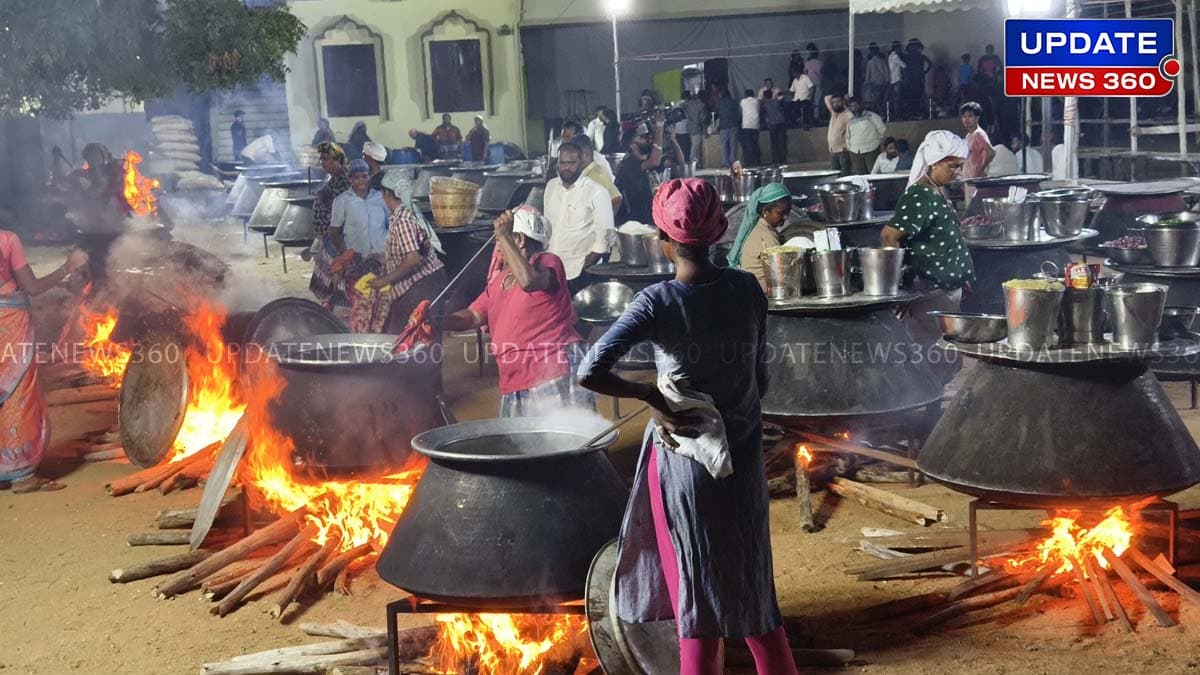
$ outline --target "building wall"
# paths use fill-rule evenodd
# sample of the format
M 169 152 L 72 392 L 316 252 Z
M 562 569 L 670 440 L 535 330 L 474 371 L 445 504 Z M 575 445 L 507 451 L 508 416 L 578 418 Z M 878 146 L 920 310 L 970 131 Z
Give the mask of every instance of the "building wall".
M 394 148 L 412 145 L 407 132 L 414 128 L 430 132 L 441 120 L 427 109 L 422 34 L 432 30 L 435 38 L 453 38 L 475 35 L 476 30 L 486 31 L 491 43 L 491 110 L 453 113 L 454 123 L 466 133 L 475 114 L 483 114 L 494 141 L 511 141 L 524 146 L 524 84 L 521 72 L 519 40 L 519 0 L 458 0 L 454 2 L 409 0 L 397 1 L 371 0 L 291 0 L 290 10 L 309 27 L 309 34 L 288 61 L 287 102 L 292 137 L 297 144 L 306 143 L 315 133 L 321 110 L 315 40 L 345 17 L 378 36 L 383 53 L 384 87 L 380 94 L 386 101 L 386 116 L 359 118 L 331 118 L 331 124 L 339 141 L 347 138 L 356 121 L 365 121 L 372 139 Z M 451 11 L 459 16 L 446 19 Z
M 634 0 L 623 19 L 633 20 L 696 17 L 715 17 L 725 15 L 739 15 L 782 12 L 841 10 L 847 9 L 847 0 L 748 0 L 732 3 L 727 0 Z M 595 22 L 606 20 L 603 0 L 524 0 L 524 18 L 522 25 L 528 26 L 564 23 Z

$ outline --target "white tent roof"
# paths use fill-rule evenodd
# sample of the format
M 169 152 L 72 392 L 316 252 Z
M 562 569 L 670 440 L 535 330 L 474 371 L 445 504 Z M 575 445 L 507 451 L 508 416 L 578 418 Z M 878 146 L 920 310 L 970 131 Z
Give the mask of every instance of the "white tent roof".
M 998 0 L 849 0 L 849 9 L 852 14 L 895 12 L 919 12 L 948 11 L 972 9 L 985 9 L 994 7 Z

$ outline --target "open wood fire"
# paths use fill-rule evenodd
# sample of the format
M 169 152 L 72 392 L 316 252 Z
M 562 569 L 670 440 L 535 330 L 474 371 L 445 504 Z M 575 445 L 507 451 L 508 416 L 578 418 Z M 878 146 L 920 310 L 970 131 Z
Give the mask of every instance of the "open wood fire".
M 157 200 L 152 191 L 158 189 L 162 186 L 158 180 L 148 178 L 142 175 L 137 167 L 143 160 L 142 156 L 134 151 L 127 151 L 124 160 L 124 178 L 123 195 L 133 214 L 139 216 L 147 216 L 157 213 Z

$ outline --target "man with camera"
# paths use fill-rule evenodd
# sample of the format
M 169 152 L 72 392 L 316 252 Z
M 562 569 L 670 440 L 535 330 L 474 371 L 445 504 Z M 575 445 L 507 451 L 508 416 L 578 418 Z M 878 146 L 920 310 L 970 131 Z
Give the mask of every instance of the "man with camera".
M 683 152 L 676 140 L 673 129 L 667 130 L 668 121 L 666 112 L 658 110 L 649 125 L 645 120 L 641 122 L 628 135 L 625 143 L 628 148 L 628 153 L 618 166 L 616 173 L 616 186 L 623 195 L 623 201 L 616 223 L 635 221 L 650 225 L 654 224 L 651 212 L 653 193 L 648 172 L 684 164 Z M 664 137 L 670 146 L 664 154 Z

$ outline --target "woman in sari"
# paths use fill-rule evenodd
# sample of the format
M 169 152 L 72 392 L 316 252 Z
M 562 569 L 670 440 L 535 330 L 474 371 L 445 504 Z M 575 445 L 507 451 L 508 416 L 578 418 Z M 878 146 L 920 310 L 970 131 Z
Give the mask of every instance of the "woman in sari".
M 337 252 L 330 230 L 334 200 L 351 187 L 346 167 L 347 159 L 343 150 L 336 143 L 326 142 L 317 146 L 322 169 L 329 175 L 328 181 L 315 193 L 313 207 L 313 221 L 315 238 L 311 253 L 313 260 L 313 273 L 310 282 L 310 290 L 321 304 L 331 310 L 336 306 L 348 307 L 348 303 L 343 282 L 335 271 L 334 263 Z
M 20 494 L 64 489 L 65 485 L 36 475 L 51 434 L 43 394 L 38 383 L 34 332 L 30 308 L 30 299 L 61 283 L 73 273 L 87 265 L 89 256 L 78 250 L 72 251 L 64 265 L 45 277 L 37 278 L 28 265 L 20 240 L 14 233 L 0 229 L 0 336 L 5 346 L 4 355 L 0 362 L 0 486 L 7 487 Z
M 715 188 L 695 178 L 664 183 L 654 198 L 653 215 L 665 255 L 675 264 L 675 277 L 642 290 L 609 331 L 592 347 L 579 371 L 581 385 L 600 394 L 641 399 L 652 407 L 654 420 L 647 428 L 633 488 L 621 530 L 615 581 L 616 614 L 625 622 L 636 623 L 676 619 L 680 641 L 681 675 L 717 675 L 720 671 L 720 646 L 723 638 L 745 639 L 760 675 L 793 675 L 797 672 L 782 623 L 774 586 L 760 400 L 768 388 L 765 348 L 766 298 L 752 274 L 712 264 L 709 248 L 722 238 L 728 224 Z M 636 344 L 652 341 L 659 375 L 657 383 L 634 382 L 615 372 L 617 361 Z M 720 447 L 716 462 L 702 461 L 709 451 L 684 454 L 700 435 Z M 686 400 L 708 404 L 708 414 L 682 409 Z

